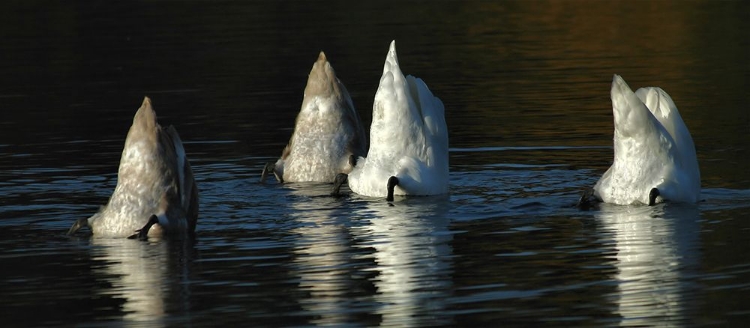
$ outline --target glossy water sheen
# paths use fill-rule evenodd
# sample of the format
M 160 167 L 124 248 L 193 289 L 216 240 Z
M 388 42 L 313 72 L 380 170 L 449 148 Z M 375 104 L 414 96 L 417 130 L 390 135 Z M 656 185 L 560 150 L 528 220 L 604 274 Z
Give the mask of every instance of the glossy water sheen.
M 612 2 L 608 1 L 400 2 L 309 4 L 305 2 L 187 2 L 139 1 L 113 5 L 108 2 L 3 4 L 0 13 L 0 224 L 0 320 L 3 326 L 122 323 L 180 326 L 265 325 L 440 326 L 444 325 L 565 326 L 738 326 L 750 319 L 750 215 L 750 164 L 748 99 L 750 7 L 744 2 Z M 423 78 L 434 94 L 444 100 L 450 136 L 450 196 L 402 199 L 392 203 L 355 196 L 328 198 L 329 185 L 257 183 L 263 165 L 279 156 L 290 135 L 310 67 L 324 49 L 367 125 L 388 44 L 396 38 L 403 70 Z M 659 205 L 651 208 L 610 206 L 583 212 L 571 207 L 582 188 L 592 185 L 612 162 L 612 117 L 609 90 L 613 73 L 621 74 L 632 87 L 660 86 L 673 97 L 695 140 L 702 175 L 702 202 L 696 205 Z M 163 125 L 176 124 L 192 162 L 201 198 L 197 237 L 193 242 L 104 240 L 63 235 L 74 220 L 93 214 L 114 190 L 119 157 L 129 124 L 144 95 L 150 96 Z

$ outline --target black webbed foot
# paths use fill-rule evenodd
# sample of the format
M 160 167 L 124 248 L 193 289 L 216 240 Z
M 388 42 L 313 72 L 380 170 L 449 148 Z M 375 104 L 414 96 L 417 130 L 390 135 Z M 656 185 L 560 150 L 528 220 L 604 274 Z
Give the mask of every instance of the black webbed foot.
M 348 179 L 348 175 L 343 173 L 338 173 L 340 174 L 337 174 L 334 180 L 333 187 L 330 195 L 336 197 L 341 196 L 340 191 L 341 186 L 345 183 L 346 183 Z
M 399 180 L 396 176 L 392 176 L 388 179 L 387 186 L 387 195 L 386 200 L 390 202 L 394 200 L 394 190 L 395 186 L 399 184 Z
M 74 234 L 80 229 L 88 226 L 88 218 L 80 218 L 74 223 L 68 231 L 67 234 L 69 236 Z
M 279 183 L 283 183 L 283 177 L 280 176 L 276 174 L 275 169 L 275 162 L 269 162 L 267 163 L 266 163 L 263 169 L 260 180 L 261 183 L 264 183 L 269 174 L 273 174 Z
M 158 223 L 158 218 L 156 215 L 152 215 L 144 227 L 140 229 L 136 230 L 134 234 L 128 237 L 128 239 L 132 239 L 147 240 L 148 238 L 148 233 L 150 229 L 153 225 Z
M 660 194 L 659 190 L 656 188 L 652 188 L 650 192 L 649 193 L 649 197 L 648 206 L 652 206 L 655 205 L 656 201 L 656 198 L 661 195 Z
M 593 188 L 586 188 L 582 193 L 580 198 L 575 206 L 582 210 L 588 210 L 595 206 L 598 202 L 598 200 L 593 196 L 594 192 Z

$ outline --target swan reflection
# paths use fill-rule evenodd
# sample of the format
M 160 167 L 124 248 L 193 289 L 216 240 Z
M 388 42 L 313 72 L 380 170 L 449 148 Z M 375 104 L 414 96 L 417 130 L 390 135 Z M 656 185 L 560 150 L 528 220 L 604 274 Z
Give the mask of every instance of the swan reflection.
M 160 324 L 165 315 L 165 297 L 167 293 L 165 282 L 168 272 L 168 251 L 166 242 L 149 243 L 125 239 L 99 238 L 92 238 L 91 243 L 93 247 L 92 253 L 94 260 L 103 261 L 107 264 L 94 269 L 98 275 L 111 284 L 110 288 L 101 291 L 101 293 L 111 296 L 124 298 L 125 302 L 122 309 L 124 313 L 123 320 L 143 323 Z
M 375 250 L 373 254 L 375 265 L 373 269 L 378 274 L 373 278 L 377 291 L 375 297 L 378 308 L 376 312 L 381 315 L 381 326 L 413 326 L 448 322 L 441 312 L 445 307 L 445 301 L 448 297 L 451 286 L 451 259 L 452 249 L 450 243 L 452 236 L 448 229 L 449 219 L 447 215 L 448 208 L 447 197 L 411 198 L 391 205 L 385 202 L 368 202 L 365 209 L 353 215 L 369 222 L 354 229 L 352 233 L 365 242 L 356 246 Z
M 300 289 L 308 293 L 309 297 L 300 300 L 300 304 L 304 310 L 312 315 L 311 324 L 322 325 L 339 325 L 347 323 L 349 312 L 348 297 L 353 283 L 351 279 L 351 240 L 345 218 L 348 214 L 341 210 L 341 200 L 326 195 L 330 190 L 329 184 L 297 184 L 286 186 L 292 189 L 291 193 L 296 196 L 295 201 L 289 203 L 291 210 L 290 214 L 295 220 L 298 226 L 290 231 L 296 234 L 294 252 L 294 265 L 300 280 Z
M 355 195 L 352 199 L 333 198 L 326 195 L 331 186 L 288 185 L 296 199 L 289 204 L 296 226 L 291 232 L 295 233 L 294 268 L 300 279 L 300 289 L 307 295 L 300 300 L 300 304 L 313 325 L 344 325 L 362 320 L 363 315 L 379 325 L 411 326 L 446 322 L 441 313 L 451 286 L 451 235 L 448 230 L 447 197 L 416 198 L 397 202 L 394 207 L 383 201 L 364 200 Z
M 623 325 L 649 326 L 677 324 L 686 321 L 686 312 L 691 309 L 685 296 L 687 292 L 686 273 L 695 268 L 699 258 L 698 245 L 700 212 L 695 205 L 669 204 L 648 207 L 644 206 L 621 206 L 602 204 L 601 210 L 596 215 L 605 228 L 611 231 L 617 251 L 617 266 L 619 271 L 616 277 L 619 291 L 616 301 Z

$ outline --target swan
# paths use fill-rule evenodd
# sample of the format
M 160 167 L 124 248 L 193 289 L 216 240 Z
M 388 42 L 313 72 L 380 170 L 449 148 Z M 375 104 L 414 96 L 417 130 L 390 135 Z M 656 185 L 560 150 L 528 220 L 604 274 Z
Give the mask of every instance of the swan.
M 269 173 L 273 174 L 279 182 L 333 182 L 338 173 L 349 173 L 353 166 L 349 158 L 365 155 L 367 148 L 367 140 L 362 124 L 347 90 L 344 85 L 337 77 L 333 68 L 322 50 L 309 75 L 300 112 L 297 117 L 293 134 L 280 159 L 274 163 L 267 163 L 260 178 L 263 182 Z
M 663 89 L 656 87 L 641 88 L 634 93 L 620 75 L 614 75 L 611 92 L 614 120 L 614 162 L 593 187 L 593 196 L 599 201 L 622 205 L 643 203 L 650 206 L 663 201 L 693 203 L 698 202 L 700 190 L 700 173 L 693 141 L 671 97 Z
M 194 232 L 198 213 L 198 192 L 194 177 L 179 135 L 174 127 L 162 128 L 158 123 L 149 98 L 145 97 L 142 105 L 136 113 L 126 138 L 119 166 L 117 185 L 107 204 L 91 217 L 78 219 L 69 230 L 67 235 L 71 235 L 83 227 L 89 227 L 95 236 L 104 237 L 138 237 L 142 239 L 166 234 L 175 235 L 183 235 Z
M 372 121 L 370 133 L 370 148 L 366 157 L 360 157 L 353 161 L 355 166 L 348 176 L 340 175 L 334 185 L 333 194 L 338 194 L 339 188 L 344 182 L 348 182 L 350 189 L 357 194 L 373 197 L 384 197 L 391 202 L 395 195 L 429 195 L 444 194 L 448 192 L 448 132 L 445 120 L 443 103 L 431 93 L 427 86 L 421 79 L 410 76 L 404 76 L 400 69 L 397 56 L 395 41 L 392 41 L 386 58 L 380 83 L 374 99 Z

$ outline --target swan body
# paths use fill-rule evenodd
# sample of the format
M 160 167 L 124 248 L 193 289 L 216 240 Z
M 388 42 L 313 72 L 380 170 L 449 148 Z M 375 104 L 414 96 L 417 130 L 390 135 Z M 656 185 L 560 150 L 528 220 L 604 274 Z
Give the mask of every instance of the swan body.
M 594 196 L 603 202 L 624 205 L 638 203 L 650 205 L 665 201 L 694 203 L 698 201 L 700 190 L 700 173 L 693 141 L 672 99 L 664 90 L 654 87 L 641 88 L 634 93 L 619 75 L 614 75 L 611 91 L 614 119 L 614 162 L 594 186 Z
M 353 167 L 349 160 L 351 156 L 363 156 L 367 150 L 367 139 L 359 117 L 348 92 L 344 85 L 337 77 L 333 68 L 328 61 L 324 53 L 320 52 L 318 59 L 310 72 L 301 109 L 296 119 L 294 132 L 281 157 L 271 169 L 280 182 L 333 182 L 337 174 L 350 172 Z
M 150 100 L 147 96 L 135 115 L 127 136 L 119 165 L 117 185 L 107 204 L 91 217 L 78 220 L 69 230 L 69 234 L 74 233 L 83 226 L 89 226 L 96 237 L 123 237 L 132 236 L 136 230 L 145 228 L 142 234 L 149 236 L 157 236 L 164 233 L 181 235 L 195 230 L 198 212 L 198 193 L 193 174 L 180 138 L 174 127 L 162 128 L 158 123 Z
M 355 167 L 348 177 L 348 185 L 353 192 L 367 196 L 393 198 L 389 193 L 391 187 L 393 195 L 427 195 L 444 194 L 448 192 L 448 132 L 444 115 L 444 106 L 440 99 L 434 96 L 422 80 L 411 76 L 404 76 L 399 66 L 394 40 L 390 45 L 379 86 L 374 99 L 369 151 L 366 156 L 358 159 Z M 392 185 L 393 180 L 398 184 Z

